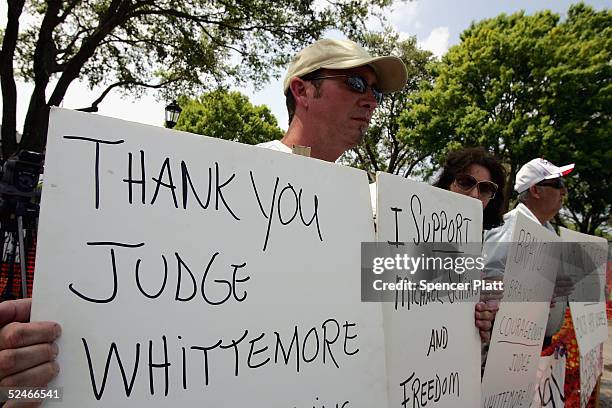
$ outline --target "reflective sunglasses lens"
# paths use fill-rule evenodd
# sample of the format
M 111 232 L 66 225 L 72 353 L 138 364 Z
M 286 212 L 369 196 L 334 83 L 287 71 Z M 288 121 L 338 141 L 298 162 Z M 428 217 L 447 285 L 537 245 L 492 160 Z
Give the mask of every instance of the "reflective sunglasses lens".
M 372 88 L 372 91 L 376 100 L 378 105 L 379 105 L 382 103 L 383 99 L 383 93 L 377 89 L 376 88 Z
M 469 175 L 457 175 L 455 179 L 455 183 L 456 183 L 458 187 L 464 190 L 469 190 L 473 188 L 478 183 L 476 179 L 473 177 Z
M 365 93 L 367 90 L 367 85 L 364 79 L 358 76 L 349 76 L 347 80 L 347 84 L 354 90 L 360 93 Z
M 347 83 L 351 89 L 355 90 L 355 91 L 363 94 L 367 92 L 369 87 L 371 88 L 375 99 L 378 105 L 382 102 L 383 98 L 383 94 L 379 90 L 375 88 L 370 86 L 365 79 L 359 76 L 352 75 L 354 76 L 348 76 Z

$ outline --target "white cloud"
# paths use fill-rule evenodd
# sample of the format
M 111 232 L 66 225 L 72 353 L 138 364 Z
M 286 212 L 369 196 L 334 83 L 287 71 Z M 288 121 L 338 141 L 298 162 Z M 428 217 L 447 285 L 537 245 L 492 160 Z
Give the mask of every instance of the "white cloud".
M 395 32 L 399 33 L 399 40 L 402 41 L 406 40 L 415 35 L 415 31 L 421 23 L 417 19 L 418 11 L 418 1 L 401 1 L 403 2 L 394 3 L 388 15 L 389 22 Z
M 420 48 L 431 51 L 435 56 L 439 58 L 448 50 L 449 46 L 449 31 L 448 27 L 437 27 L 431 31 L 428 37 L 424 41 L 420 41 L 419 44 Z
M 403 31 L 399 31 L 399 41 L 403 41 L 407 40 L 412 37 L 414 36 L 414 34 L 409 32 Z
M 392 24 L 400 30 L 397 31 L 403 31 L 401 30 L 409 27 L 416 18 L 418 13 L 418 1 L 404 1 L 399 3 L 395 3 L 392 8 L 390 17 L 389 19 Z
M 410 26 L 416 18 L 418 12 L 417 5 L 417 1 L 402 0 L 394 2 L 390 7 L 382 8 L 374 6 L 370 9 L 376 13 L 380 13 L 387 18 L 387 22 L 392 26 L 395 31 L 400 32 L 404 30 L 408 30 Z M 373 15 L 369 15 L 365 23 L 368 30 L 373 31 L 380 31 L 383 27 L 378 17 L 374 17 Z M 315 0 L 315 5 L 318 0 Z

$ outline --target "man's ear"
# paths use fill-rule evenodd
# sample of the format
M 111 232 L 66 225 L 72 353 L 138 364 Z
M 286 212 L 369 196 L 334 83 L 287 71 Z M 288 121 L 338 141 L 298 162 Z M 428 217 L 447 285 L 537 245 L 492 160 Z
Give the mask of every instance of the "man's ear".
M 296 108 L 298 106 L 308 107 L 307 90 L 306 83 L 307 82 L 297 77 L 291 79 L 289 86 L 289 92 L 292 92 L 296 104 Z
M 532 197 L 536 198 L 540 198 L 539 190 L 537 185 L 534 185 L 529 188 L 530 194 Z

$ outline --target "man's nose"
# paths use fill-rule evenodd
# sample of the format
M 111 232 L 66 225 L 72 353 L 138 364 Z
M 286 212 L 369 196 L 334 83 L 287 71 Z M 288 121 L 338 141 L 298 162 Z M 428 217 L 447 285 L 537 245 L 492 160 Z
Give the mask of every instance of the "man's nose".
M 361 99 L 360 107 L 361 106 L 367 108 L 373 111 L 378 105 L 372 89 L 373 88 L 369 87 L 368 88 L 365 93 Z

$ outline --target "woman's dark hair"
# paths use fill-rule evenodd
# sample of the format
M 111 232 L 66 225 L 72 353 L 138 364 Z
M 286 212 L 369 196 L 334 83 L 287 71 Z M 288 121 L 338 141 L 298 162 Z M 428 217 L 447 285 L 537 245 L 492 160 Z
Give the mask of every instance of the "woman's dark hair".
M 443 169 L 438 179 L 433 185 L 443 189 L 448 190 L 458 174 L 467 173 L 471 165 L 476 164 L 480 165 L 488 169 L 491 175 L 491 181 L 498 185 L 498 189 L 493 199 L 491 199 L 483 213 L 483 229 L 490 229 L 499 226 L 503 224 L 503 218 L 502 209 L 504 201 L 504 194 L 506 179 L 506 171 L 497 158 L 481 147 L 474 147 L 470 148 L 463 148 L 449 153 L 445 160 Z

